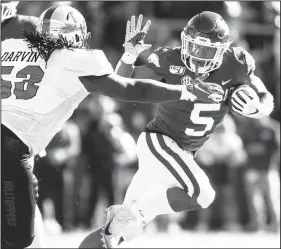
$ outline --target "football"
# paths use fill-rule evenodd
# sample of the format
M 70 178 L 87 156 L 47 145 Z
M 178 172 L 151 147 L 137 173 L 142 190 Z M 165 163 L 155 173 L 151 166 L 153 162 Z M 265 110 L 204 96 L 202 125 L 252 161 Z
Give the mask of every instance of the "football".
M 237 102 L 237 101 L 234 100 L 234 96 L 242 96 L 239 94 L 241 91 L 251 98 L 252 99 L 256 99 L 258 102 L 259 98 L 255 90 L 248 85 L 244 84 L 235 88 L 231 94 L 229 100 L 229 105 L 231 113 L 232 113 L 237 116 L 243 116 L 243 115 L 239 113 L 234 109 L 233 108 L 233 102 L 237 104 Z M 247 113 L 243 113 L 246 115 L 248 114 L 257 112 L 257 110 L 256 108 L 252 108 L 248 110 Z M 236 108 L 242 111 L 242 108 L 237 108 L 237 106 L 236 104 Z M 242 101 L 244 102 L 246 101 L 243 101 L 243 98 L 238 98 Z

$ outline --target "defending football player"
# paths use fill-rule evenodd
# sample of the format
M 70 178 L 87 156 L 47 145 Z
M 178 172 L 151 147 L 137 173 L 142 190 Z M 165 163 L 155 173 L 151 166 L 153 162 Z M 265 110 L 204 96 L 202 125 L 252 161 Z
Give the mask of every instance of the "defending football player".
M 205 11 L 191 18 L 181 33 L 182 46 L 177 48 L 159 47 L 149 57 L 146 65 L 133 67 L 133 64 L 140 53 L 151 46 L 143 43 L 144 38 L 150 22 L 146 22 L 145 29 L 141 31 L 142 15 L 135 26 L 135 16 L 127 23 L 126 36 L 124 45 L 125 51 L 114 72 L 125 77 L 132 76 L 138 78 L 149 78 L 166 82 L 172 85 L 181 84 L 186 85 L 190 90 L 199 87 L 193 80 L 205 74 L 210 74 L 205 80 L 205 84 L 212 84 L 222 87 L 224 92 L 223 99 L 215 103 L 211 102 L 212 95 L 207 99 L 183 100 L 167 103 L 162 103 L 156 116 L 146 127 L 145 131 L 140 136 L 137 143 L 137 151 L 139 162 L 139 168 L 128 188 L 123 205 L 116 205 L 109 208 L 106 213 L 107 220 L 102 230 L 101 238 L 105 247 L 114 248 L 122 242 L 133 238 L 141 232 L 145 224 L 152 220 L 158 215 L 203 208 L 207 208 L 213 201 L 215 197 L 215 193 L 206 175 L 194 160 L 195 153 L 211 135 L 216 127 L 221 124 L 229 109 L 228 103 L 231 89 L 246 84 L 256 91 L 257 99 L 252 99 L 241 90 L 235 90 L 231 96 L 233 109 L 239 114 L 252 118 L 257 118 L 271 114 L 273 107 L 273 97 L 267 90 L 261 80 L 254 74 L 255 68 L 255 62 L 251 55 L 240 47 L 231 47 L 228 26 L 221 16 L 213 12 Z M 92 243 L 89 235 L 80 247 L 86 247 Z M 98 245 L 93 242 L 92 246 Z
M 116 75 L 113 70 L 104 53 L 100 50 L 87 50 L 86 45 L 89 38 L 85 20 L 81 13 L 69 6 L 50 7 L 42 13 L 36 26 L 36 32 L 24 32 L 25 39 L 7 39 L 2 42 L 1 59 L 1 84 L 2 112 L 1 137 L 2 155 L 1 159 L 2 169 L 1 185 L 2 191 L 2 207 L 1 218 L 2 225 L 1 248 L 23 248 L 31 245 L 34 235 L 34 214 L 36 194 L 36 189 L 32 187 L 33 182 L 32 165 L 32 157 L 43 150 L 84 98 L 91 92 L 96 92 L 127 101 L 152 102 L 163 102 L 184 99 L 195 99 L 199 97 L 207 98 L 214 95 L 218 98 L 222 98 L 223 90 L 218 86 L 210 87 L 198 81 L 199 89 L 189 89 L 185 86 L 165 84 L 154 80 L 127 79 Z
M 22 33 L 24 30 L 30 32 L 34 30 L 36 23 L 38 19 L 37 17 L 21 15 L 17 14 L 17 8 L 19 1 L 1 1 L 1 41 L 12 38 L 17 39 L 23 39 L 24 37 Z M 36 205 L 35 210 L 35 219 L 34 223 L 36 234 L 36 236 L 32 243 L 32 247 L 41 248 L 43 245 L 43 241 L 42 239 L 44 235 L 43 224 L 42 217 L 38 207 Z M 34 175 L 29 178 L 31 182 L 27 184 L 33 187 L 34 194 L 38 192 L 38 186 L 36 177 Z M 29 170 L 32 171 L 32 168 Z

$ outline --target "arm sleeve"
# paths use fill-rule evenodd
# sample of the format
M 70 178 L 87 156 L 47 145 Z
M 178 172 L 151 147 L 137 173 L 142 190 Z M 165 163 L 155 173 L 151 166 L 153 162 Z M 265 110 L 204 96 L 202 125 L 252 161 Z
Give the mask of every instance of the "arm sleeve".
M 244 49 L 240 47 L 236 47 L 238 48 L 235 48 L 235 55 L 242 68 L 242 72 L 240 76 L 239 82 L 243 84 L 246 84 L 250 86 L 258 93 L 266 93 L 268 92 L 264 84 L 260 78 L 255 75 L 255 68 L 256 70 L 255 62 L 254 58 Z
M 254 74 L 255 68 L 255 62 L 252 56 L 245 50 L 241 48 L 236 48 L 238 61 L 242 64 L 243 71 L 240 77 L 240 83 L 245 84 L 247 84 L 255 90 L 259 97 L 260 103 L 260 113 L 263 115 L 261 116 L 258 113 L 257 118 L 264 116 L 269 115 L 272 111 L 274 107 L 274 100 L 272 94 L 267 90 L 265 85 L 264 84 L 261 79 Z
M 102 50 L 92 50 L 77 49 L 73 50 L 62 50 L 63 65 L 64 69 L 71 72 L 75 73 L 78 77 L 91 75 L 96 76 L 105 76 L 113 73 L 113 69 Z
M 176 101 L 182 99 L 182 93 L 184 92 L 185 86 L 179 85 L 173 85 L 162 83 L 158 81 L 146 79 L 131 79 L 122 77 L 113 73 L 105 77 L 89 76 L 79 77 L 81 82 L 87 90 L 89 92 L 95 92 L 124 101 L 130 101 L 148 103 L 159 103 L 171 101 Z
M 24 32 L 22 31 L 29 32 L 34 32 L 34 31 L 36 27 L 37 21 L 38 23 L 38 18 L 34 16 L 18 15 L 17 15 L 19 22 L 20 28 L 21 26 L 21 31 Z

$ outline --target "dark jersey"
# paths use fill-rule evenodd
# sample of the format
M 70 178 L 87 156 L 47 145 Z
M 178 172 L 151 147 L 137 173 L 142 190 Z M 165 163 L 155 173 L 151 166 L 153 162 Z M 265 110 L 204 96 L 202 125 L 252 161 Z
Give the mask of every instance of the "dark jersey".
M 37 17 L 29 16 L 17 15 L 9 19 L 5 20 L 1 23 L 1 41 L 3 41 L 7 39 L 22 39 L 24 38 L 22 32 L 24 31 L 29 32 L 33 32 L 37 21 L 38 19 Z
M 228 103 L 228 98 L 231 88 L 241 84 L 251 84 L 250 76 L 255 69 L 255 62 L 251 55 L 243 49 L 239 47 L 232 47 L 225 53 L 222 64 L 220 68 L 210 73 L 210 76 L 204 81 L 220 84 L 225 92 L 224 99 L 221 103 L 208 103 L 198 100 L 193 102 L 184 100 L 173 102 L 169 102 L 161 104 L 157 115 L 146 127 L 147 130 L 164 134 L 169 136 L 177 142 L 179 146 L 183 149 L 194 151 L 200 148 L 213 132 L 218 125 L 222 122 L 229 109 Z M 181 59 L 181 48 L 176 48 L 172 49 L 163 47 L 156 50 L 149 56 L 147 65 L 164 78 L 162 81 L 172 84 L 187 84 L 190 80 L 195 78 L 195 74 L 185 66 Z

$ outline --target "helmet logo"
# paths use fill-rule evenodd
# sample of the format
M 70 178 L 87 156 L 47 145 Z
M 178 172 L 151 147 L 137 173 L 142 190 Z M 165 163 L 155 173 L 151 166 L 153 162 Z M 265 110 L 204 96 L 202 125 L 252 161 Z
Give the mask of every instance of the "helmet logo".
M 219 20 L 217 24 L 217 26 L 221 27 L 221 30 L 218 32 L 217 37 L 221 39 L 222 39 L 229 35 L 229 28 L 227 24 L 222 20 Z
M 74 23 L 77 23 L 76 18 L 75 20 L 74 16 L 72 12 L 69 12 L 67 15 L 66 19 L 69 20 L 69 17 L 71 17 Z
M 217 38 L 223 39 L 224 38 L 229 34 L 224 30 L 220 32 L 219 32 L 217 36 L 219 37 Z

